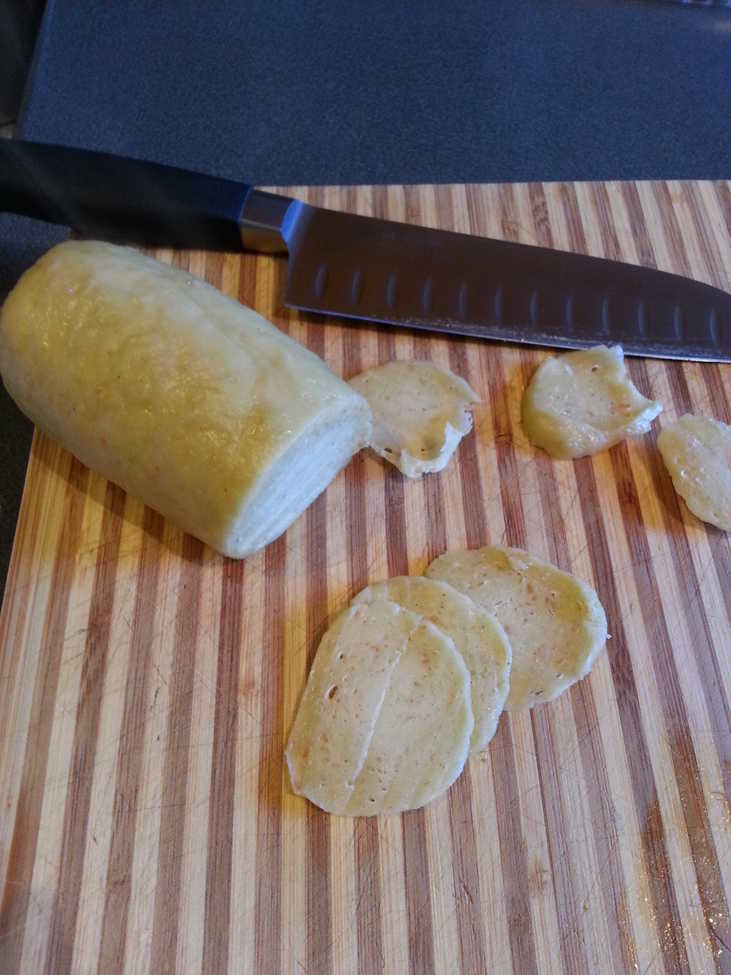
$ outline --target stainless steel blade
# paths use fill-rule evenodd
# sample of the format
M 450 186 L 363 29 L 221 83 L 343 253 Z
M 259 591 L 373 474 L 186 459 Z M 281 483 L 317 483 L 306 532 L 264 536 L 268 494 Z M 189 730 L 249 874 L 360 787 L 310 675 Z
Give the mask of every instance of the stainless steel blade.
M 409 327 L 530 344 L 574 348 L 603 343 L 620 343 L 627 353 L 645 356 L 720 361 L 731 361 L 731 295 L 701 282 L 646 268 L 591 257 L 337 212 L 295 202 L 289 209 L 281 230 L 290 252 L 285 294 L 285 304 L 307 311 Z

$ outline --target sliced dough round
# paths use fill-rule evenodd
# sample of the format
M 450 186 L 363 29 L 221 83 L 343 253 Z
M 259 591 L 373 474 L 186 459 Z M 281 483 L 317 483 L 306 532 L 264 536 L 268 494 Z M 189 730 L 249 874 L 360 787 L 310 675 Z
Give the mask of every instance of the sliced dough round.
M 469 751 L 476 752 L 485 748 L 493 736 L 509 690 L 509 678 L 512 655 L 510 644 L 503 628 L 495 616 L 478 606 L 475 602 L 446 582 L 422 577 L 401 576 L 367 587 L 355 597 L 353 604 L 370 603 L 384 599 L 393 601 L 430 621 L 451 638 L 469 670 L 471 682 L 471 700 L 474 717 L 474 727 Z
M 405 649 L 393 671 L 363 766 L 345 810 L 346 815 L 359 816 L 397 813 L 421 807 L 444 792 L 459 776 L 467 759 L 473 723 L 469 674 L 452 640 L 430 622 L 423 620 L 411 636 Z
M 653 419 L 662 411 L 662 404 L 643 397 L 628 377 L 621 346 L 591 348 L 545 359 L 537 369 L 524 393 L 522 403 L 522 426 L 530 441 L 556 458 L 569 459 L 593 454 L 612 446 L 628 436 L 647 432 Z
M 355 781 L 362 768 L 393 670 L 402 654 L 413 631 L 419 626 L 420 618 L 392 602 L 382 601 L 373 604 L 353 606 L 339 615 L 323 637 L 317 651 L 292 729 L 286 752 L 286 758 L 294 791 L 329 812 L 343 813 L 353 791 Z
M 731 427 L 718 420 L 686 414 L 673 423 L 663 428 L 658 436 L 658 447 L 676 490 L 697 517 L 725 531 L 731 531 Z
M 369 402 L 373 415 L 373 429 L 369 445 L 381 456 L 401 470 L 406 476 L 414 478 L 444 468 L 464 435 L 472 429 L 472 419 L 469 407 L 480 400 L 466 381 L 448 370 L 428 361 L 393 361 L 359 374 L 350 380 L 350 385 Z
M 588 585 L 550 564 L 534 558 L 521 549 L 488 546 L 476 550 L 443 554 L 428 567 L 427 576 L 447 581 L 497 617 L 507 633 L 513 653 L 510 677 L 510 690 L 505 706 L 506 710 L 521 710 L 553 699 L 587 674 L 607 638 L 606 616 L 596 594 Z
M 469 674 L 452 640 L 429 622 L 388 600 L 378 600 L 353 606 L 338 617 L 321 641 L 295 721 L 286 752 L 293 789 L 328 812 L 343 815 L 369 815 L 398 812 L 421 806 L 448 788 L 460 773 L 466 760 L 473 725 Z

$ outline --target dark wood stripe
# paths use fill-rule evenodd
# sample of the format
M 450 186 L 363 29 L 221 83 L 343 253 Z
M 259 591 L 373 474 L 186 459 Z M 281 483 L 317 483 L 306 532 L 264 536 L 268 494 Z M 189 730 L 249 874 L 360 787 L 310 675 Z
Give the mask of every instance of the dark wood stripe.
M 620 852 L 621 843 L 616 811 L 609 779 L 598 714 L 590 682 L 585 680 L 579 683 L 571 692 L 571 701 L 589 806 L 599 872 L 593 883 L 600 891 L 607 923 L 613 972 L 637 972 L 639 968 L 632 924 L 627 912 L 627 894 Z M 580 907 L 593 895 L 595 889 L 589 888 Z
M 656 268 L 657 264 L 653 246 L 646 227 L 642 206 L 637 187 L 635 183 L 625 182 L 621 184 L 622 195 L 629 218 L 631 233 L 640 263 L 646 266 Z
M 617 235 L 606 185 L 605 183 L 591 183 L 590 188 L 593 203 L 597 212 L 600 234 L 604 256 L 609 259 L 620 261 L 624 259 Z
M 202 971 L 213 974 L 227 972 L 229 960 L 233 830 L 238 730 L 239 683 L 244 609 L 245 563 L 226 559 L 223 565 L 212 751 L 211 786 L 209 809 L 204 919 Z M 205 260 L 205 275 L 208 282 L 220 288 L 224 261 L 221 255 L 208 253 Z
M 124 967 L 129 901 L 130 903 L 138 792 L 141 778 L 147 703 L 147 688 L 152 656 L 151 649 L 154 639 L 155 612 L 164 523 L 162 516 L 146 507 L 143 518 L 143 531 L 129 648 L 129 659 L 118 748 L 118 759 L 111 832 L 111 843 L 106 879 L 100 951 L 100 968 L 106 975 L 122 971 Z
M 564 828 L 568 817 L 564 807 L 559 781 L 561 759 L 553 745 L 552 723 L 547 708 L 540 707 L 531 709 L 530 715 L 537 760 L 537 768 L 548 842 L 549 864 L 552 883 L 555 895 L 560 936 L 559 941 L 563 971 L 579 974 L 588 971 L 589 967 L 583 944 L 581 914 L 577 900 L 577 880 L 571 868 L 571 853 L 572 843 Z
M 357 908 L 356 914 L 358 971 L 378 973 L 384 966 L 383 942 L 381 908 L 379 842 L 378 820 L 374 817 L 364 817 L 354 824 L 355 873 Z M 365 456 L 360 451 L 345 469 L 345 489 L 348 565 L 348 598 L 350 599 L 368 584 L 367 517 L 365 489 Z M 348 379 L 363 369 L 359 338 L 353 329 L 345 329 L 343 338 L 344 346 L 344 374 Z
M 60 864 L 57 884 L 58 898 L 52 922 L 47 967 L 50 973 L 70 972 L 83 871 L 85 850 L 100 717 L 112 618 L 113 600 L 126 494 L 118 487 L 108 482 L 105 494 L 105 504 L 97 554 L 82 664 L 73 743 L 64 813 Z
M 330 819 L 328 815 L 308 802 L 306 824 L 306 874 L 307 970 L 326 973 L 332 970 L 330 851 Z M 307 619 L 308 671 L 328 623 L 327 544 L 327 509 L 325 496 L 321 496 L 307 512 Z
M 483 927 L 483 911 L 481 899 L 475 825 L 472 807 L 472 789 L 471 770 L 469 759 L 463 771 L 448 793 L 450 832 L 452 847 L 452 867 L 454 898 L 457 909 L 457 920 L 462 972 L 467 974 L 488 972 Z
M 477 447 L 476 433 L 474 431 L 460 443 L 459 475 L 466 541 L 468 549 L 479 547 L 488 543 L 488 532 Z M 484 392 L 475 376 L 469 372 L 465 343 L 450 343 L 449 352 L 449 362 L 452 369 L 468 381 L 479 395 L 484 399 Z M 440 555 L 447 548 L 446 540 L 443 549 L 439 552 L 434 545 L 434 557 Z
M 668 246 L 671 262 L 676 272 L 691 277 L 691 270 L 681 230 L 667 183 L 663 181 L 656 181 L 651 184 L 662 218 L 660 222 L 660 231 Z
M 601 871 L 608 872 L 612 879 L 612 884 L 599 883 L 606 919 L 614 971 L 632 971 L 636 956 L 632 929 L 623 911 L 626 894 L 619 844 L 615 810 L 607 773 L 605 756 L 599 731 L 599 719 L 590 683 L 584 680 L 570 694 L 588 800 L 592 815 L 594 845 Z M 537 450 L 535 454 L 543 520 L 545 525 L 550 561 L 567 571 L 573 570 L 553 467 L 553 462 L 545 452 Z M 535 354 L 521 349 L 523 385 L 527 384 L 535 366 Z M 573 907 L 576 911 L 579 906 L 575 900 Z
M 424 812 L 420 809 L 402 814 L 402 831 L 404 855 L 404 876 L 407 912 L 409 962 L 411 970 L 426 975 L 434 972 L 434 956 L 431 897 Z M 391 464 L 384 463 L 384 507 L 388 578 L 409 574 L 403 476 Z M 395 345 L 392 333 L 380 332 L 378 340 L 380 363 L 395 358 Z
M 246 578 L 246 564 L 226 559 L 223 564 L 214 716 L 208 834 L 208 850 L 206 876 L 203 957 L 203 972 L 226 972 L 229 957 L 232 855 L 238 725 L 239 689 L 242 636 L 249 608 L 244 609 L 244 594 Z
M 562 208 L 566 222 L 570 249 L 584 253 L 588 253 L 589 249 L 587 243 L 583 225 L 580 215 L 580 209 L 574 184 L 564 184 L 559 187 Z
M 683 941 L 667 934 L 681 931 L 679 911 L 670 869 L 652 764 L 640 717 L 636 683 L 622 618 L 623 614 L 616 586 L 607 537 L 601 511 L 601 505 L 591 458 L 583 458 L 574 462 L 574 466 L 585 533 L 592 543 L 588 549 L 599 597 L 606 611 L 611 637 L 607 649 L 617 702 L 624 747 L 632 783 L 633 798 L 639 823 L 645 874 L 648 880 L 652 903 L 651 913 L 666 969 L 672 972 L 688 972 L 688 963 Z
M 432 921 L 432 911 L 425 821 L 423 809 L 411 811 L 402 815 L 402 829 L 404 856 L 404 876 L 407 910 L 409 961 L 412 971 L 427 974 L 435 972 Z M 403 477 L 388 464 L 385 473 L 385 507 L 388 577 L 407 575 L 409 570 L 406 536 Z
M 528 872 L 525 846 L 515 812 L 519 807 L 518 784 L 510 722 L 502 720 L 491 746 L 501 857 L 503 868 L 503 883 L 507 904 L 508 927 L 515 975 L 537 971 L 537 963 L 530 910 Z M 493 419 L 501 499 L 506 527 L 504 544 L 525 548 L 526 542 L 525 520 L 520 492 L 516 488 L 518 483 L 517 466 L 508 410 L 507 396 L 499 349 L 485 350 L 491 411 Z
M 385 964 L 383 945 L 381 910 L 379 843 L 378 818 L 374 817 L 363 817 L 354 821 L 355 878 L 356 889 L 357 970 L 363 973 L 378 973 L 383 971 Z
M 731 787 L 731 763 L 731 756 L 728 730 L 731 717 L 724 689 L 721 663 L 715 651 L 713 636 L 703 599 L 702 585 L 696 574 L 689 542 L 682 525 L 681 504 L 656 446 L 657 435 L 652 432 L 651 437 L 654 448 L 648 458 L 654 490 L 659 498 L 666 539 L 672 555 L 672 565 L 678 591 L 686 596 L 683 609 L 688 621 L 689 631 L 694 635 L 690 649 L 699 672 L 702 691 L 711 724 L 714 743 L 726 781 L 727 789 Z M 726 557 L 725 562 L 727 568 L 730 563 Z
M 693 412 L 693 404 L 683 364 L 677 361 L 666 361 L 664 365 L 667 379 L 671 392 L 673 403 L 678 415 Z M 634 369 L 630 361 L 630 372 Z
M 325 975 L 332 970 L 331 895 L 330 860 L 330 817 L 312 804 L 307 803 L 306 834 L 307 970 L 321 972 Z M 327 496 L 323 493 L 308 510 L 306 516 L 307 611 L 306 624 L 308 652 L 308 671 L 328 623 L 328 589 Z M 312 324 L 308 326 L 307 339 L 308 347 L 323 359 L 325 355 L 325 326 Z
M 8 972 L 19 972 L 25 926 L 30 903 L 32 876 L 35 861 L 55 704 L 69 605 L 69 596 L 76 566 L 75 557 L 87 489 L 88 470 L 71 458 L 64 500 L 66 513 L 54 559 L 37 673 L 32 697 L 30 721 L 23 762 L 23 769 L 10 847 L 2 901 L 0 905 L 0 940 L 3 962 Z M 44 436 L 39 446 L 41 455 L 48 449 L 56 450 Z
M 716 363 L 703 365 L 702 373 L 712 408 L 714 417 L 728 424 L 731 422 L 731 414 L 721 371 L 723 367 Z
M 229 959 L 233 829 L 236 774 L 236 753 L 238 745 L 238 716 L 241 646 L 245 612 L 244 608 L 245 562 L 226 559 L 223 563 L 213 733 L 207 847 L 202 972 L 214 974 L 227 972 Z
M 710 229 L 710 217 L 700 196 L 698 186 L 692 183 L 684 183 L 681 188 L 689 210 L 698 241 L 701 254 L 710 282 L 720 288 L 728 288 L 728 274 L 723 274 L 724 261 L 713 233 Z
M 728 536 L 711 526 L 706 526 L 708 541 L 727 612 L 731 618 L 731 574 L 728 569 L 729 561 L 729 543 Z M 666 362 L 665 368 L 675 408 L 678 414 L 695 412 L 686 376 L 681 364 Z M 663 496 L 667 501 L 669 506 L 668 510 L 674 514 L 676 527 L 685 532 L 682 514 L 683 502 L 679 499 L 674 489 L 669 474 L 663 464 L 660 476 L 664 486 Z
M 526 850 L 520 815 L 520 801 L 511 727 L 509 717 L 504 714 L 498 725 L 497 732 L 490 744 L 490 753 L 497 818 L 503 893 L 514 975 L 533 975 L 538 971 L 530 906 L 530 888 L 526 858 Z
M 469 758 L 463 771 L 448 793 L 454 899 L 457 907 L 456 916 L 463 973 L 486 972 L 486 956 L 474 817 L 472 809 L 472 788 Z M 444 495 L 441 473 L 422 477 L 425 516 L 428 532 L 426 557 L 429 562 L 446 550 L 447 544 Z M 455 343 L 455 355 L 450 351 L 450 365 L 456 373 L 469 381 L 464 343 Z M 447 210 L 439 212 L 440 223 L 453 226 L 454 216 L 451 206 L 451 194 L 438 195 L 438 202 Z M 421 337 L 420 343 L 426 357 L 431 357 L 432 341 L 427 337 Z M 474 431 L 467 437 L 474 440 Z
M 574 884 L 570 869 L 569 844 L 564 829 L 565 818 L 562 814 L 560 792 L 555 773 L 555 762 L 551 748 L 546 746 L 550 733 L 545 720 L 547 737 L 537 733 L 536 716 L 532 713 L 532 726 L 537 758 L 537 768 L 551 864 L 551 875 L 561 933 L 560 945 L 564 970 L 580 972 L 586 968 L 583 946 L 579 933 L 580 924 L 574 904 Z M 514 443 L 514 436 L 509 411 L 506 385 L 500 353 L 488 357 L 490 397 L 493 417 L 502 506 L 506 525 L 506 544 L 525 549 L 528 544 L 522 497 L 517 487 L 520 483 Z M 505 186 L 500 188 L 501 222 L 505 236 L 516 236 L 514 210 L 515 204 L 512 186 Z
M 255 877 L 251 880 L 255 885 L 254 954 L 253 972 L 281 971 L 281 943 L 282 807 L 284 760 L 284 687 L 282 665 L 286 640 L 286 589 L 287 553 L 286 536 L 282 536 L 265 549 L 263 558 L 264 622 L 261 646 L 252 648 L 252 667 L 257 667 L 259 658 L 276 661 L 275 666 L 268 668 L 262 685 L 260 726 L 262 735 L 259 757 L 255 859 Z M 253 604 L 247 607 L 247 614 L 258 615 L 262 608 Z
M 729 234 L 731 237 L 731 183 L 728 181 L 720 181 L 712 183 L 724 219 Z
M 537 244 L 541 246 L 552 246 L 553 235 L 548 210 L 543 184 L 536 182 L 528 184 L 528 191 L 535 234 Z
M 690 544 L 684 526 L 681 509 L 684 504 L 674 489 L 672 480 L 657 449 L 658 430 L 654 427 L 646 436 L 650 448 L 647 457 L 654 489 L 659 501 L 667 541 L 672 554 L 672 564 L 678 591 L 687 595 L 685 610 L 692 634 L 703 634 L 704 640 L 692 640 L 691 644 L 696 664 L 702 677 L 701 682 L 708 712 L 713 726 L 714 742 L 719 758 L 728 753 L 729 706 L 724 693 L 720 662 L 714 648 L 714 642 L 703 598 L 703 588 L 694 566 Z M 679 363 L 666 363 L 666 372 L 676 380 L 670 384 L 677 412 L 689 411 L 690 397 L 684 373 Z M 726 598 L 726 608 L 731 618 L 731 581 L 729 577 L 728 538 L 717 554 L 712 552 L 718 573 L 722 593 Z M 643 360 L 632 360 L 629 365 L 630 376 L 644 394 L 653 395 L 646 364 Z M 708 537 L 724 539 L 723 534 L 710 528 Z
M 505 532 L 501 543 L 525 549 L 526 545 L 525 517 L 523 507 L 522 497 L 517 487 L 519 483 L 519 474 L 508 407 L 507 394 L 499 349 L 489 348 L 485 353 L 489 390 L 489 400 L 494 428 L 495 446 L 500 485 L 501 502 L 505 521 Z
M 681 932 L 679 912 L 670 870 L 651 759 L 639 716 L 639 704 L 631 661 L 621 620 L 620 608 L 591 458 L 583 458 L 574 463 L 585 534 L 592 543 L 589 548 L 597 591 L 607 613 L 612 639 L 608 645 L 608 652 L 632 782 L 652 896 L 656 929 L 666 965 L 672 971 L 687 971 L 687 958 L 682 938 L 667 938 L 667 932 Z M 655 256 L 646 229 L 640 200 L 635 184 L 623 184 L 623 193 L 641 263 L 655 267 Z M 562 198 L 573 249 L 586 251 L 585 236 L 575 193 L 572 187 Z
M 403 813 L 401 819 L 402 832 L 404 879 L 406 897 L 409 968 L 411 972 L 429 975 L 435 974 L 431 888 L 426 839 L 426 830 L 423 808 Z
M 631 553 L 633 574 L 643 617 L 649 654 L 656 675 L 665 726 L 674 770 L 706 920 L 717 911 L 726 920 L 718 925 L 720 936 L 731 943 L 731 933 L 728 929 L 728 913 L 714 840 L 710 828 L 697 761 L 690 734 L 688 716 L 681 689 L 666 620 L 660 605 L 660 595 L 641 514 L 638 492 L 631 469 L 627 447 L 623 442 L 611 452 L 626 539 Z M 689 597 L 685 595 L 682 611 L 686 616 L 690 616 Z M 710 643 L 704 650 L 713 657 L 713 647 Z M 674 935 L 682 941 L 682 930 L 678 927 Z M 713 935 L 709 924 L 708 931 L 710 943 L 714 944 Z M 688 594 L 687 584 L 680 593 Z
M 202 576 L 203 544 L 191 536 L 185 534 L 182 545 L 181 572 L 176 611 L 174 635 L 174 655 L 170 677 L 170 702 L 166 725 L 166 745 L 162 778 L 160 822 L 151 950 L 151 970 L 162 975 L 175 972 L 182 882 L 190 743 L 198 641 L 197 637 Z

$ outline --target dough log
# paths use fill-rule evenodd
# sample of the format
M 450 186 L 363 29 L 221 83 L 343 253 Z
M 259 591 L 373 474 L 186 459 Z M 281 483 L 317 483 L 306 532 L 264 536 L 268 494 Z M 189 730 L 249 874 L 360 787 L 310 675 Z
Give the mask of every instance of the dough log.
M 320 493 L 370 436 L 370 410 L 364 398 L 333 374 L 320 359 L 254 312 L 184 271 L 166 266 L 133 250 L 98 242 L 69 241 L 52 249 L 23 275 L 0 311 L 0 372 L 8 391 L 23 411 L 40 427 L 81 460 L 222 553 L 240 559 L 279 536 Z

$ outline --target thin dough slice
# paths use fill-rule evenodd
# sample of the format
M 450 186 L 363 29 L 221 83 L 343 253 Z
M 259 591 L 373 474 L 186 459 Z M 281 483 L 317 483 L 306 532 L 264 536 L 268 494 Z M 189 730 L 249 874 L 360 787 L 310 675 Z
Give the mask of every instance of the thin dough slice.
M 610 447 L 628 436 L 648 432 L 653 419 L 662 411 L 662 404 L 643 397 L 628 377 L 622 347 L 597 346 L 591 349 L 577 351 L 546 359 L 537 369 L 523 395 L 522 408 L 522 425 L 530 441 L 556 458 L 569 459 L 593 454 Z
M 350 380 L 350 385 L 369 402 L 373 415 L 373 429 L 369 445 L 381 456 L 412 478 L 443 469 L 456 449 L 462 437 L 472 429 L 472 419 L 469 407 L 480 400 L 466 381 L 447 370 L 427 361 L 393 361 L 364 372 Z
M 686 414 L 673 423 L 663 428 L 658 436 L 658 447 L 676 490 L 697 517 L 725 531 L 731 531 L 731 427 L 718 420 Z
M 396 813 L 421 807 L 445 791 L 461 773 L 468 755 L 473 720 L 471 707 L 469 674 L 451 639 L 425 619 L 410 637 L 407 646 L 392 673 L 391 681 L 378 717 L 365 762 L 345 811 L 346 815 L 359 816 Z
M 505 706 L 506 710 L 521 710 L 553 699 L 587 674 L 607 639 L 606 616 L 596 594 L 588 585 L 550 564 L 534 558 L 522 550 L 496 546 L 442 555 L 429 566 L 426 576 L 447 581 L 497 617 L 507 633 L 513 652 L 509 694 Z
M 510 644 L 503 628 L 495 616 L 478 606 L 475 602 L 446 582 L 422 577 L 401 576 L 371 586 L 361 591 L 354 600 L 354 604 L 369 603 L 383 599 L 393 601 L 430 621 L 451 638 L 470 672 L 472 709 L 474 716 L 474 726 L 469 751 L 476 752 L 485 748 L 494 734 L 509 691 L 509 678 L 512 655 Z
M 392 602 L 381 602 L 354 606 L 340 614 L 324 636 L 318 648 L 291 732 L 286 754 L 293 789 L 330 813 L 343 813 L 353 790 L 355 781 L 363 765 L 393 671 L 406 647 L 410 635 L 419 625 L 419 617 Z

